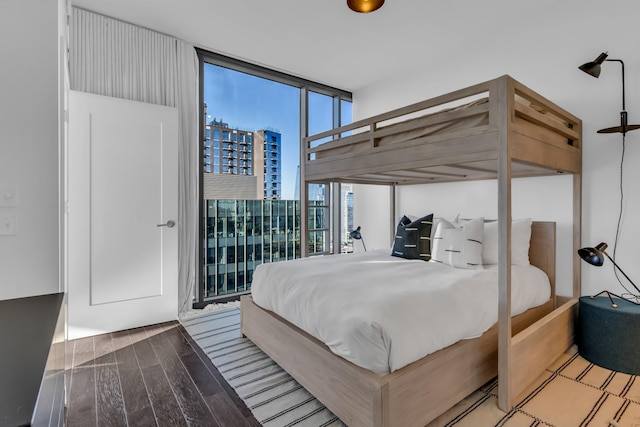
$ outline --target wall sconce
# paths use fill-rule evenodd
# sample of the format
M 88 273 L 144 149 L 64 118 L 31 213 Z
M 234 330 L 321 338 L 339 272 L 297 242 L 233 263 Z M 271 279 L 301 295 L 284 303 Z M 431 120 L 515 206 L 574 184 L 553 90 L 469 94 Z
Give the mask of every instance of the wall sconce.
M 363 245 L 364 250 L 365 252 L 367 251 L 366 248 L 364 241 L 362 237 L 361 231 L 361 227 L 359 226 L 354 230 L 353 230 L 349 233 L 351 238 L 357 240 L 361 240 Z
M 596 132 L 601 133 L 622 133 L 622 150 L 620 164 L 620 183 L 619 187 L 620 195 L 620 209 L 617 223 L 613 254 L 615 259 L 616 251 L 621 224 L 624 196 L 624 169 L 625 147 L 626 133 L 633 130 L 639 129 L 640 125 L 629 125 L 627 114 L 625 107 L 625 71 L 624 62 L 619 59 L 608 59 L 608 54 L 603 51 L 594 61 L 588 62 L 578 67 L 582 71 L 594 77 L 599 77 L 601 70 L 601 65 L 606 61 L 621 63 L 622 77 L 622 110 L 620 113 L 620 126 L 601 129 Z M 584 248 L 578 251 L 583 260 L 597 266 L 601 266 L 604 260 L 604 254 L 614 263 L 614 273 L 620 285 L 626 288 L 618 276 L 616 269 L 621 272 L 640 294 L 640 291 L 624 272 L 617 266 L 613 260 L 604 250 L 608 245 L 604 243 L 602 243 L 595 248 Z M 617 307 L 611 298 L 611 295 L 618 296 L 605 290 L 613 306 Z M 640 295 L 634 295 L 638 301 L 640 299 Z
M 603 265 L 605 256 L 613 263 L 614 267 L 618 269 L 622 274 L 636 290 L 639 293 L 634 295 L 637 299 L 640 294 L 640 289 L 635 284 L 608 254 L 605 250 L 609 246 L 604 242 L 599 244 L 594 248 L 588 247 L 579 249 L 578 254 L 584 261 L 592 265 L 599 267 Z M 605 294 L 609 297 L 613 308 L 617 308 L 618 306 L 611 297 L 612 295 L 620 299 L 624 299 L 636 305 L 640 305 L 639 303 L 605 290 L 596 295 L 589 297 L 592 299 L 600 295 Z
M 598 78 L 601 71 L 601 64 L 606 61 L 615 62 L 619 62 L 622 67 L 622 110 L 620 114 L 620 118 L 621 124 L 618 126 L 602 129 L 597 131 L 599 133 L 619 133 L 626 134 L 626 132 L 639 129 L 640 125 L 628 125 L 627 114 L 625 107 L 625 77 L 624 62 L 619 59 L 607 59 L 609 55 L 605 52 L 599 55 L 594 61 L 588 62 L 578 67 L 582 71 L 594 77 Z
M 347 4 L 350 9 L 356 12 L 361 13 L 367 13 L 372 12 L 380 8 L 384 4 L 384 0 L 347 0 Z

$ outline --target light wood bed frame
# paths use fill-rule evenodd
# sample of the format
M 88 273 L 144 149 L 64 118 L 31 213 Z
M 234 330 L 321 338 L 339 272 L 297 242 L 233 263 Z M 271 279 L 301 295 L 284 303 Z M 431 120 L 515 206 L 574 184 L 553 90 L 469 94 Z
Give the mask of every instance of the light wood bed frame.
M 428 422 L 496 376 L 498 364 L 498 330 L 496 325 L 477 339 L 464 340 L 436 352 L 395 372 L 380 376 L 335 355 L 321 342 L 277 315 L 261 308 L 255 304 L 250 296 L 242 296 L 242 332 L 349 426 L 423 426 Z M 532 263 L 547 272 L 552 286 L 552 295 L 555 287 L 555 223 L 543 222 L 534 222 L 530 255 Z M 553 300 L 515 317 L 512 324 L 515 331 L 520 331 L 553 311 Z M 563 339 L 568 348 L 570 338 L 566 335 Z
M 301 151 L 301 174 L 306 182 L 301 187 L 301 200 L 307 200 L 307 183 L 347 182 L 391 185 L 395 205 L 395 185 L 481 179 L 498 179 L 499 260 L 499 322 L 479 339 L 461 341 L 382 378 L 333 354 L 320 342 L 279 317 L 256 306 L 249 297 L 242 297 L 242 333 L 253 341 L 349 426 L 423 426 L 499 373 L 499 407 L 506 412 L 523 396 L 531 382 L 572 344 L 577 303 L 580 292 L 580 260 L 573 255 L 573 294 L 558 308 L 555 293 L 555 224 L 538 223 L 532 228 L 531 262 L 549 274 L 553 284 L 552 300 L 541 307 L 511 318 L 511 177 L 573 174 L 573 245 L 575 254 L 580 244 L 581 216 L 581 163 L 582 125 L 581 120 L 507 75 L 490 81 L 402 108 L 304 139 Z M 407 138 L 407 134 L 422 127 L 480 114 L 488 115 L 485 123 L 467 129 Z M 488 96 L 488 102 L 469 108 L 414 118 L 423 110 L 479 95 Z M 307 205 L 301 203 L 302 235 L 306 237 Z M 344 133 L 362 130 L 367 131 L 340 138 Z M 335 138 L 318 146 L 317 140 Z M 392 219 L 398 216 L 392 207 Z M 382 136 L 388 141 L 380 144 Z

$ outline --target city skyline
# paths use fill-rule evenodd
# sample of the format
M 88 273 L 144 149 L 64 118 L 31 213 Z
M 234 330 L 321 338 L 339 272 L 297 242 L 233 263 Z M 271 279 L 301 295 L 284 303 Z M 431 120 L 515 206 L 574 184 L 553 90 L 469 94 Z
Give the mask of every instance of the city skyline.
M 225 122 L 232 128 L 254 131 L 265 129 L 277 129 L 282 136 L 282 198 L 293 200 L 297 166 L 299 162 L 299 89 L 279 83 L 211 64 L 205 64 L 204 101 L 207 106 L 207 122 L 214 120 Z
M 296 87 L 211 64 L 205 62 L 204 71 L 204 102 L 207 107 L 207 123 L 213 120 L 226 122 L 230 128 L 250 131 L 267 130 L 274 130 L 281 134 L 281 185 L 281 199 L 295 200 L 296 194 L 297 171 L 300 161 L 300 89 Z M 333 128 L 333 97 L 311 92 L 308 97 L 309 117 L 309 135 Z M 342 102 L 342 122 L 351 122 L 352 111 L 350 102 Z

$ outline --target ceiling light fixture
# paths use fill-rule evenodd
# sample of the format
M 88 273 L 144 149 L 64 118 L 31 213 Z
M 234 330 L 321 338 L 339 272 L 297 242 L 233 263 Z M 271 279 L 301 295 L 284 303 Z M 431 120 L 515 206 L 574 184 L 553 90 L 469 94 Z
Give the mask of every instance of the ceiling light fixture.
M 350 9 L 356 12 L 361 13 L 367 13 L 372 12 L 380 8 L 384 4 L 384 0 L 347 0 L 347 4 Z

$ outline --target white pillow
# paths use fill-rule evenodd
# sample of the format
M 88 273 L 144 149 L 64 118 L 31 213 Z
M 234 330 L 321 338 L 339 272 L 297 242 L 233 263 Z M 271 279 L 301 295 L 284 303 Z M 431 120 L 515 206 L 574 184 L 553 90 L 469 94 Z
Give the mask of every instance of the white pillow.
M 512 265 L 529 265 L 529 249 L 531 234 L 531 230 L 532 218 L 512 220 L 511 237 L 511 257 Z M 498 264 L 498 221 L 493 221 L 484 224 L 484 237 L 482 255 L 482 260 L 484 265 L 494 264 Z
M 455 225 L 443 219 L 438 222 L 432 243 L 432 256 L 431 261 L 438 262 L 450 265 L 454 267 L 466 269 L 474 269 L 482 267 L 482 255 L 484 220 L 482 218 L 461 221 Z
M 431 241 L 432 243 L 434 237 L 437 226 L 440 221 L 443 220 L 451 224 L 455 224 L 459 222 L 459 214 L 457 214 L 453 216 L 443 217 L 437 217 L 434 215 L 431 234 Z M 433 242 L 432 244 L 433 247 Z

